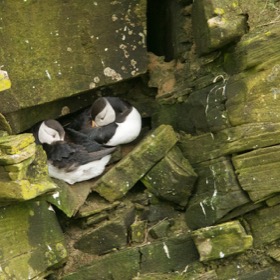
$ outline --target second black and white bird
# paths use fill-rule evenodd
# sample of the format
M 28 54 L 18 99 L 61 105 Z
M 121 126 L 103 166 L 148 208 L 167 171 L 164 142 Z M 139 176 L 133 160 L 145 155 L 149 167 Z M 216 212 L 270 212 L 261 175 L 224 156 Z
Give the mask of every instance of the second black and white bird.
M 140 133 L 142 124 L 141 116 L 137 109 L 127 102 L 117 97 L 99 97 L 89 109 L 85 111 L 72 122 L 69 127 L 72 129 L 87 135 L 91 140 L 109 146 L 114 146 L 129 143 L 136 139 Z M 71 131 L 71 133 L 74 138 L 75 131 Z

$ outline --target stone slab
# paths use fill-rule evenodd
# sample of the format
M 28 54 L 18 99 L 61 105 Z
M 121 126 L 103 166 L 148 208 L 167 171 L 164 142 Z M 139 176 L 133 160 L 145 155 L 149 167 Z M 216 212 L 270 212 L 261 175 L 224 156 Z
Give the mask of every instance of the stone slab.
M 165 273 L 183 270 L 188 265 L 198 260 L 198 254 L 190 234 L 186 233 L 187 234 L 181 234 L 175 237 L 166 238 L 164 241 L 159 241 L 132 248 L 121 250 L 111 254 L 105 255 L 104 257 L 94 261 L 86 266 L 80 268 L 76 271 L 61 278 L 64 280 L 77 280 L 108 279 L 129 280 L 135 278 L 138 274 L 155 273 Z
M 139 262 L 140 254 L 138 248 L 131 248 L 133 249 L 124 250 L 111 254 L 105 256 L 104 258 L 96 260 L 87 266 L 81 268 L 76 271 L 71 273 L 67 275 L 62 276 L 61 280 L 81 280 L 106 279 L 127 280 L 131 279 L 136 276 L 139 270 Z
M 192 19 L 195 43 L 199 54 L 205 54 L 222 47 L 236 40 L 246 33 L 247 27 L 246 18 L 241 9 L 238 1 L 227 0 L 223 1 L 213 0 L 208 1 L 204 0 L 199 1 L 194 1 L 192 12 Z
M 258 68 L 262 70 L 271 68 L 277 63 L 278 65 L 280 57 L 279 54 L 280 49 L 279 38 L 280 31 L 279 24 L 269 25 L 269 29 L 264 29 L 260 30 L 256 29 L 243 36 L 242 38 L 230 52 L 225 53 L 224 59 L 225 58 L 224 62 L 225 70 L 230 74 L 234 74 L 242 72 L 242 71 L 251 69 Z M 249 6 L 257 5 L 261 3 L 256 4 L 252 4 Z
M 184 158 L 179 148 L 175 146 L 167 153 L 165 157 L 150 170 L 141 180 L 147 188 L 153 194 L 158 197 L 178 204 L 182 206 L 186 206 L 193 189 L 197 176 L 187 159 Z
M 1 259 L 0 263 L 1 269 L 1 279 L 30 279 L 41 278 L 40 275 L 44 275 L 46 270 L 56 265 L 61 264 L 65 261 L 67 255 L 64 237 L 56 218 L 54 211 L 46 202 L 37 200 L 37 201 L 26 202 L 11 206 L 1 207 L 0 212 L 1 217 L 0 224 L 0 233 Z
M 121 222 L 109 221 L 99 226 L 89 233 L 83 235 L 80 239 L 75 242 L 74 247 L 79 250 L 86 253 L 91 254 L 101 255 L 109 252 L 113 250 L 117 250 L 126 246 L 128 237 L 128 230 L 125 224 Z
M 280 123 L 266 122 L 268 123 L 252 123 L 224 129 L 214 133 L 206 133 L 196 136 L 192 136 L 188 134 L 181 134 L 178 144 L 182 151 L 184 156 L 189 160 L 192 165 L 201 162 L 220 157 L 220 156 L 243 152 L 263 147 L 275 145 L 280 143 Z
M 206 261 L 224 258 L 237 253 L 241 253 L 245 251 L 250 248 L 253 244 L 253 239 L 251 235 L 247 235 L 244 229 L 238 220 L 226 223 L 200 229 L 192 232 L 192 236 L 199 252 L 200 256 L 200 261 Z
M 171 124 L 176 131 L 183 131 L 192 135 L 210 132 L 218 131 L 231 126 L 228 119 L 225 106 L 226 96 L 225 92 L 227 84 L 227 75 L 225 74 L 220 74 L 215 77 L 214 75 L 208 78 L 210 84 L 198 90 L 193 91 L 184 102 L 177 102 L 173 104 L 159 104 L 157 109 L 154 114 L 152 120 L 154 125 L 165 124 Z
M 183 269 L 189 264 L 194 262 L 198 260 L 198 254 L 190 234 L 186 233 L 187 234 L 182 234 L 175 237 L 171 237 L 158 242 L 154 242 L 149 245 L 144 246 L 140 248 L 141 254 L 141 267 L 140 274 L 151 273 L 165 273 L 173 271 L 178 271 Z
M 17 133 L 26 129 L 40 120 L 47 118 L 56 118 L 58 111 L 53 108 L 49 110 L 41 106 L 41 111 L 31 109 L 56 100 L 70 97 L 79 93 L 134 77 L 145 72 L 147 68 L 145 39 L 146 35 L 146 1 L 141 0 L 125 1 L 103 1 L 99 0 L 87 2 L 80 1 L 70 2 L 51 1 L 40 3 L 32 1 L 23 1 L 11 4 L 4 2 L 0 4 L 1 32 L 1 64 L 8 75 L 11 82 L 11 87 L 0 92 L 1 98 L 0 111 L 8 120 L 13 132 Z M 79 102 L 75 102 L 70 106 L 70 111 L 79 109 Z M 28 107 L 27 116 L 23 118 L 23 113 Z M 21 10 L 21 17 L 17 16 L 17 10 Z M 63 106 L 59 105 L 60 111 Z
M 96 182 L 93 185 L 92 189 L 111 202 L 121 198 L 133 187 L 135 183 L 143 177 L 158 161 L 162 159 L 165 155 L 177 142 L 177 136 L 172 127 L 168 125 L 161 125 L 150 133 L 126 156 L 105 174 Z
M 53 179 L 56 186 L 56 188 L 54 192 L 46 197 L 46 200 L 66 214 L 67 217 L 73 217 L 84 204 L 90 192 L 90 185 L 88 182 L 76 183 L 75 185 L 71 186 L 64 182 L 60 180 Z
M 280 177 L 279 172 L 280 164 L 279 160 L 280 152 L 280 146 L 276 145 L 271 147 L 263 148 L 236 156 L 233 156 L 232 161 L 236 171 L 237 176 L 241 186 L 249 195 L 252 201 L 257 202 L 262 201 L 280 192 Z
M 254 214 L 248 214 L 245 218 L 249 225 L 251 229 L 254 240 L 254 245 L 257 246 L 270 243 L 280 238 L 280 205 L 278 205 L 261 209 L 254 212 Z
M 226 92 L 227 100 L 225 104 L 229 121 L 232 126 L 236 126 L 247 123 L 262 122 L 274 122 L 276 123 L 280 121 L 280 94 L 279 96 L 280 90 L 279 84 L 280 78 L 280 57 L 272 61 L 271 64 L 260 71 L 255 71 L 243 72 L 239 75 L 230 76 L 226 88 Z
M 220 159 L 204 162 L 193 167 L 198 175 L 198 179 L 195 187 L 195 191 L 187 206 L 185 216 L 187 224 L 191 229 L 195 229 L 215 224 L 219 220 L 227 214 L 236 208 L 244 205 L 250 201 L 246 193 L 241 188 L 236 178 L 234 169 L 229 158 L 225 157 L 218 158 Z

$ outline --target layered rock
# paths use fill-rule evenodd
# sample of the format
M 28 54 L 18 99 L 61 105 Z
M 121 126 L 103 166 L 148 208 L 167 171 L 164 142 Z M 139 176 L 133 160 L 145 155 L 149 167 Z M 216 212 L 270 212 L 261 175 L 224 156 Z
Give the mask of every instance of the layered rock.
M 6 71 L 12 86 L 1 87 L 1 98 L 0 111 L 5 117 L 8 122 L 1 122 L 1 126 L 9 126 L 12 132 L 17 133 L 27 129 L 40 120 L 57 117 L 82 108 L 92 103 L 93 99 L 92 92 L 81 97 L 76 94 L 133 77 L 145 72 L 147 67 L 145 38 L 146 30 L 146 2 L 141 0 L 137 1 L 108 2 L 100 1 L 89 2 L 61 3 L 54 1 L 40 4 L 35 2 L 22 2 L 12 5 L 5 3 L 1 3 L 1 15 L 2 45 L 1 62 L 4 66 L 1 71 Z M 17 10 L 21 10 L 21 18 L 14 15 Z

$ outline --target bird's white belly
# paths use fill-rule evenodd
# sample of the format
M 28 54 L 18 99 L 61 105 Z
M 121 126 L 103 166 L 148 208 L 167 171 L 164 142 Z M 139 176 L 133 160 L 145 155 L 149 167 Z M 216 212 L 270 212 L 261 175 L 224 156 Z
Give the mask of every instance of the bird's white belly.
M 74 184 L 74 183 L 83 181 L 91 179 L 98 176 L 102 174 L 104 170 L 106 165 L 109 161 L 111 157 L 111 155 L 107 155 L 99 160 L 94 161 L 83 165 L 79 166 L 75 169 L 73 171 L 67 172 L 63 169 L 59 169 L 49 163 L 48 164 L 49 175 L 54 178 L 56 178 L 64 181 L 70 184 Z
M 106 144 L 107 145 L 111 146 L 115 146 L 128 143 L 136 139 L 139 134 L 141 130 L 142 123 L 141 116 L 138 111 L 134 108 L 133 108 L 131 112 L 123 123 L 117 123 L 118 127 L 114 135 Z

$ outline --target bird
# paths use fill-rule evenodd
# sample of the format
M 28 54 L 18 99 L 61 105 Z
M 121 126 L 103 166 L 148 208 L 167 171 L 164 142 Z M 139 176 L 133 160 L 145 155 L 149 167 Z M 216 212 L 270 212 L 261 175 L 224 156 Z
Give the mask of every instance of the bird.
M 111 154 L 115 149 L 115 147 L 105 147 L 92 141 L 86 145 L 82 143 L 76 143 L 67 141 L 66 133 L 63 127 L 58 121 L 51 119 L 40 122 L 33 133 L 37 144 L 41 144 L 46 153 L 49 175 L 54 178 L 62 180 L 71 185 L 75 183 L 91 179 L 102 174 L 105 169 L 105 166 L 110 162 Z
M 141 131 L 142 121 L 141 116 L 137 109 L 128 102 L 118 97 L 99 97 L 92 105 L 92 106 L 79 115 L 68 127 L 69 131 L 73 138 L 81 136 L 77 131 L 87 136 L 92 141 L 108 146 L 116 146 L 129 143 L 136 139 L 139 135 Z

